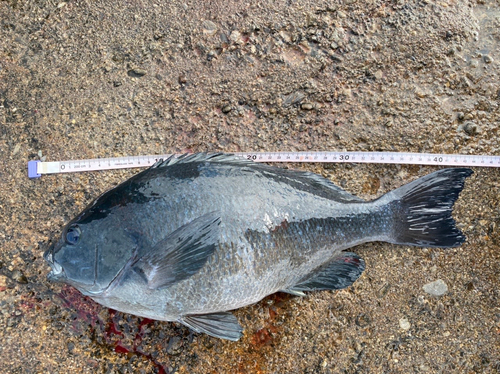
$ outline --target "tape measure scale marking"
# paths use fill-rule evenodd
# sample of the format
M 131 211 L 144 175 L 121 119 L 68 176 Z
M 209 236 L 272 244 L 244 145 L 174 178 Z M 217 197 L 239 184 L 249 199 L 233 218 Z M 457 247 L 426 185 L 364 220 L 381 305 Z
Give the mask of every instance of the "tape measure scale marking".
M 236 155 L 257 162 L 312 162 L 335 163 L 367 163 L 390 164 L 412 164 L 427 165 L 460 166 L 500 167 L 500 156 L 476 155 L 409 153 L 391 152 L 255 152 L 251 153 L 233 153 Z M 46 162 L 36 160 L 28 162 L 28 178 L 39 178 L 44 174 L 63 173 L 144 167 L 150 166 L 160 159 L 165 159 L 171 156 L 169 153 L 165 155 L 155 155 L 77 160 Z

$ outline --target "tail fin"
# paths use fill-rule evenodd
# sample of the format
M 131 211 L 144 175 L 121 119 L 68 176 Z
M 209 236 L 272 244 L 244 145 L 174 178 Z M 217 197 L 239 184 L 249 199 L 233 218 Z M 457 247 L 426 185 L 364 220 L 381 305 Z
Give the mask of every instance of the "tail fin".
M 464 186 L 465 179 L 473 173 L 471 169 L 461 168 L 451 168 L 438 171 L 418 179 L 391 192 L 393 200 L 390 204 L 394 212 L 394 229 L 391 242 L 399 244 L 405 244 L 430 247 L 457 247 L 467 239 L 456 226 L 451 214 L 453 206 Z

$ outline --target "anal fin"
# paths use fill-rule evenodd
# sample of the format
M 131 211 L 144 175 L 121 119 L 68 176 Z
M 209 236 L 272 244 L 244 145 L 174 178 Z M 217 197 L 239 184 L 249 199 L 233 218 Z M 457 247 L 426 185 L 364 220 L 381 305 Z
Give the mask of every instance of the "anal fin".
M 218 338 L 236 341 L 242 336 L 242 328 L 235 316 L 228 312 L 220 312 L 218 313 L 200 315 L 191 315 L 185 316 L 180 319 L 180 322 L 199 333 L 205 333 L 211 336 Z
M 339 256 L 332 261 L 322 266 L 316 270 L 303 281 L 296 285 L 283 291 L 294 294 L 303 294 L 303 291 L 328 290 L 341 289 L 345 288 L 353 284 L 355 280 L 359 278 L 365 268 L 365 263 L 363 259 L 354 253 L 348 252 L 342 252 Z

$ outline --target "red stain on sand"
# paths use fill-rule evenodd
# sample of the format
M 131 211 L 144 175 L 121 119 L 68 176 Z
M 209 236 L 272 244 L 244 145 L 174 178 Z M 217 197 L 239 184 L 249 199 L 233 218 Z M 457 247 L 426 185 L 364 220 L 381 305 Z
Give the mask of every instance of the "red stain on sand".
M 72 326 L 74 330 L 81 333 L 82 326 L 79 321 L 85 321 L 84 325 L 90 326 L 92 331 L 101 330 L 106 345 L 112 348 L 116 353 L 129 355 L 133 354 L 144 357 L 150 361 L 157 369 L 157 374 L 167 374 L 166 368 L 149 354 L 141 350 L 139 347 L 145 334 L 146 327 L 154 321 L 150 319 L 145 318 L 140 321 L 132 346 L 130 346 L 123 342 L 124 335 L 116 321 L 117 311 L 109 309 L 109 317 L 103 320 L 99 313 L 105 308 L 98 304 L 88 297 L 84 296 L 71 286 L 66 286 L 58 296 L 62 299 L 64 308 L 76 311 L 78 317 L 74 321 Z
M 273 338 L 273 334 L 277 334 L 278 330 L 275 326 L 270 325 L 268 326 L 263 328 L 259 330 L 252 336 L 251 340 L 251 344 L 255 347 L 259 348 L 265 345 L 268 345 L 272 342 Z
M 266 298 L 262 305 L 266 302 L 272 301 L 268 308 L 269 317 L 265 320 L 265 326 L 257 331 L 248 338 L 248 345 L 245 350 L 243 347 L 239 353 L 239 360 L 238 365 L 234 371 L 239 374 L 256 373 L 261 374 L 267 372 L 261 368 L 267 367 L 267 355 L 279 345 L 281 328 L 275 324 L 282 313 L 282 307 L 292 296 L 285 293 L 276 293 Z

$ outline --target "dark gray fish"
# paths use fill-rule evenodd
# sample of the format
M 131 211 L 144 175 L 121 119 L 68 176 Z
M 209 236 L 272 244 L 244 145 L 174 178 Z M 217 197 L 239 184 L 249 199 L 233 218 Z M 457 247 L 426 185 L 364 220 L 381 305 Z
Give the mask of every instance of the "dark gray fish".
M 303 291 L 340 289 L 351 285 L 361 274 L 366 266 L 358 255 L 343 250 L 365 242 L 375 241 L 431 247 L 452 247 L 460 245 L 465 239 L 451 216 L 452 207 L 464 185 L 465 178 L 472 174 L 472 170 L 460 168 L 439 170 L 388 193 L 373 201 L 365 201 L 346 192 L 321 176 L 308 172 L 288 170 L 243 160 L 230 155 L 218 154 L 197 154 L 161 161 L 100 196 L 66 226 L 59 242 L 43 255 L 52 268 L 49 278 L 70 284 L 103 305 L 121 311 L 153 319 L 180 322 L 194 330 L 225 339 L 239 340 L 242 330 L 236 318 L 228 311 L 255 303 L 270 294 L 281 291 L 303 296 Z

